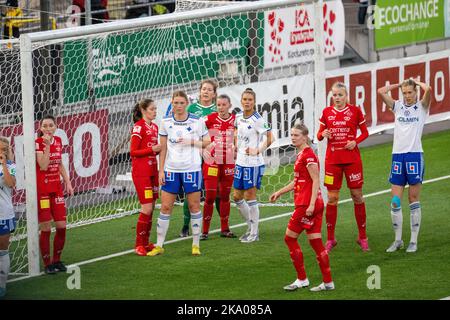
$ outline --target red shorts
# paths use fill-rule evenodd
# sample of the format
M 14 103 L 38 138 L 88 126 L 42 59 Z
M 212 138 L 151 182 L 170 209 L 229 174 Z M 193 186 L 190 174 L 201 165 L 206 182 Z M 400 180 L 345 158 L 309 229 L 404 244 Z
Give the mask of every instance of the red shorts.
M 305 229 L 307 234 L 317 233 L 321 233 L 323 212 L 324 210 L 324 205 L 322 200 L 320 203 L 316 203 L 314 212 L 311 217 L 306 216 L 306 210 L 309 206 L 297 206 L 288 223 L 288 229 L 296 233 L 300 234 Z
M 132 177 L 138 197 L 140 203 L 145 204 L 152 203 L 158 199 L 159 185 L 158 176 L 154 176 L 142 177 Z
M 324 184 L 328 190 L 340 190 L 342 183 L 342 179 L 344 173 L 346 178 L 348 188 L 353 189 L 357 189 L 362 188 L 363 184 L 363 171 L 362 164 L 361 160 L 353 163 L 347 164 L 329 164 L 325 163 L 325 175 Z
M 203 165 L 203 177 L 205 186 L 205 190 L 217 190 L 219 183 L 221 188 L 230 188 L 230 191 L 233 183 L 234 177 L 234 172 L 235 164 L 222 164 L 216 165 L 218 164 L 209 165 L 205 162 Z
M 66 211 L 64 195 L 62 188 L 59 191 L 50 193 L 38 193 L 38 222 L 41 223 L 51 221 L 66 221 Z

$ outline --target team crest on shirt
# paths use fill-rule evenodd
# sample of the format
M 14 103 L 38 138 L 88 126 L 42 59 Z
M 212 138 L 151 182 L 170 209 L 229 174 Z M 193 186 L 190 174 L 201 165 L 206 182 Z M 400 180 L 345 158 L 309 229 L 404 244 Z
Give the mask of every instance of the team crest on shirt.
M 350 117 L 354 114 L 349 110 L 346 112 L 344 113 L 349 117 Z
M 182 131 L 180 130 L 176 132 L 176 136 L 181 137 L 182 135 Z
M 141 129 L 141 127 L 139 126 L 135 126 L 133 129 L 133 133 L 140 133 Z

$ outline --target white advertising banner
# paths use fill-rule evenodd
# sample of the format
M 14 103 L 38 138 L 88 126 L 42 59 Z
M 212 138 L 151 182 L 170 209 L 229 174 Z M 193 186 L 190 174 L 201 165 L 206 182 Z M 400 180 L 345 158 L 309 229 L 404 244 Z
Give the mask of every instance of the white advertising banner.
M 313 61 L 314 57 L 314 9 L 313 4 L 300 4 L 295 8 L 288 8 L 269 11 L 265 12 L 264 25 L 264 68 L 271 68 L 294 64 L 305 63 Z M 342 55 L 344 51 L 345 39 L 345 15 L 342 0 L 324 2 L 323 16 L 324 24 L 324 39 L 325 57 L 328 58 Z

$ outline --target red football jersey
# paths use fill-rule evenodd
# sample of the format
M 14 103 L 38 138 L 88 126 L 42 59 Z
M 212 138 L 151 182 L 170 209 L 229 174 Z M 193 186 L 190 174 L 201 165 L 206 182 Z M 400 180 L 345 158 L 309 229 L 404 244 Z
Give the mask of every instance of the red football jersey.
M 333 105 L 325 108 L 319 122 L 327 129 L 331 132 L 331 136 L 328 140 L 326 155 L 326 161 L 331 164 L 339 164 L 352 163 L 360 160 L 360 153 L 357 145 L 352 151 L 344 148 L 348 141 L 356 140 L 357 136 L 357 129 L 366 121 L 359 107 L 347 104 L 342 110 L 337 110 Z
M 151 147 L 158 144 L 158 126 L 153 122 L 149 124 L 143 118 L 134 124 L 131 135 L 131 153 L 130 151 L 132 162 L 132 175 L 136 177 L 145 177 L 158 175 L 156 155 L 151 149 Z
M 50 145 L 49 160 L 49 164 L 46 170 L 41 170 L 38 163 L 36 162 L 37 187 L 39 192 L 44 194 L 56 192 L 62 189 L 59 166 L 62 162 L 62 142 L 60 137 L 54 136 L 52 141 Z M 44 153 L 45 148 L 45 144 L 43 138 L 41 137 L 35 140 L 36 146 L 36 153 Z
M 234 129 L 235 115 L 232 113 L 228 119 L 222 119 L 217 111 L 208 115 L 205 122 L 208 129 L 211 140 L 214 144 L 214 148 L 212 149 L 211 154 L 214 158 L 216 164 L 234 164 L 233 144 L 234 138 Z
M 297 156 L 294 166 L 294 205 L 299 206 L 304 205 L 309 206 L 312 194 L 312 188 L 313 182 L 307 168 L 307 166 L 313 163 L 319 165 L 318 159 L 312 148 L 306 146 Z M 319 190 L 317 199 L 321 198 L 320 188 Z

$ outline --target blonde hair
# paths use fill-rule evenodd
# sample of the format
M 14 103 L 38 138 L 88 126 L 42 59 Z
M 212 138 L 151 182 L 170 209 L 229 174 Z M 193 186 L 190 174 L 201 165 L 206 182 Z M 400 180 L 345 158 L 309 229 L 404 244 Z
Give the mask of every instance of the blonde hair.
M 344 89 L 346 94 L 347 95 L 348 95 L 347 86 L 342 82 L 338 81 L 334 83 L 331 88 Z
M 188 105 L 189 103 L 189 99 L 187 95 L 184 91 L 180 90 L 173 92 L 172 98 L 172 102 L 176 97 L 181 97 L 185 99 Z
M 402 81 L 401 86 L 402 87 L 412 86 L 414 90 L 417 90 L 417 84 L 413 79 L 409 78 L 410 79 L 404 79 L 406 80 Z
M 209 84 L 213 86 L 214 93 L 217 93 L 218 83 L 211 79 L 206 79 L 201 82 L 199 90 L 200 89 L 201 91 L 201 87 L 202 88 L 204 84 Z
M 0 136 L 0 143 L 2 143 L 6 145 L 6 147 L 8 150 L 6 154 L 7 160 L 13 161 L 13 155 L 12 151 L 10 147 L 10 143 L 8 139 L 6 137 Z
M 307 140 L 307 144 L 310 145 L 312 144 L 312 142 L 308 135 L 309 134 L 309 130 L 306 125 L 305 125 L 302 123 L 295 123 L 292 129 L 296 129 L 300 131 L 303 136 L 306 136 Z

